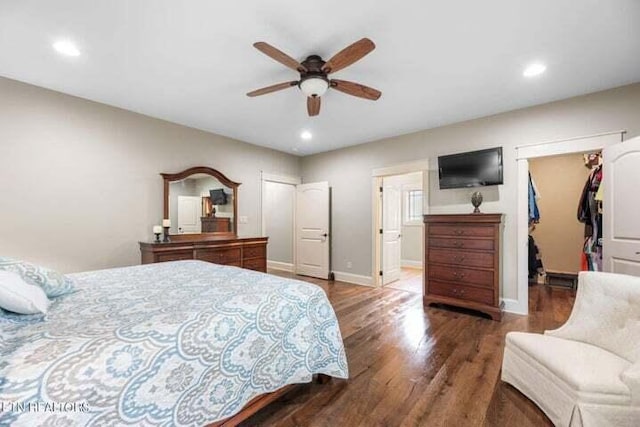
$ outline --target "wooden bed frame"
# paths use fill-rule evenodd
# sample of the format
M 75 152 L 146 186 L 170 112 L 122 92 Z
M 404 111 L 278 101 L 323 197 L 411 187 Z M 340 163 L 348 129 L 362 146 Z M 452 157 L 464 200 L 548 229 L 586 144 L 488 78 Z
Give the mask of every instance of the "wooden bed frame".
M 229 427 L 236 426 L 241 422 L 247 419 L 266 406 L 300 385 L 301 384 L 291 384 L 283 387 L 273 392 L 260 395 L 251 400 L 240 412 L 224 420 L 209 424 L 205 427 Z M 330 376 L 323 374 L 315 374 L 313 381 L 321 384 L 325 384 L 332 380 Z

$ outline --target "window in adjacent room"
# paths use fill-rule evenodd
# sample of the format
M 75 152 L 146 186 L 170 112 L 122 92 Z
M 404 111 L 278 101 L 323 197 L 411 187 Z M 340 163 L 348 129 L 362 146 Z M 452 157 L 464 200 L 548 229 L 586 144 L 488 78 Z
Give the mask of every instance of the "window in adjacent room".
M 411 190 L 405 191 L 405 211 L 404 224 L 419 224 L 422 222 L 423 208 L 423 190 L 413 189 L 415 190 Z

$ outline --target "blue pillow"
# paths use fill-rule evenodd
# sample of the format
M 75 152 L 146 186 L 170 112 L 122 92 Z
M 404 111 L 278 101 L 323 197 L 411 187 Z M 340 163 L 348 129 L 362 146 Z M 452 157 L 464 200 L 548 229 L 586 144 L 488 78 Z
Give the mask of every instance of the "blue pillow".
M 24 281 L 30 284 L 40 286 L 48 297 L 52 298 L 57 297 L 71 293 L 75 291 L 72 281 L 64 275 L 53 270 L 26 262 L 4 257 L 0 257 L 0 270 L 2 270 L 14 272 L 21 276 Z

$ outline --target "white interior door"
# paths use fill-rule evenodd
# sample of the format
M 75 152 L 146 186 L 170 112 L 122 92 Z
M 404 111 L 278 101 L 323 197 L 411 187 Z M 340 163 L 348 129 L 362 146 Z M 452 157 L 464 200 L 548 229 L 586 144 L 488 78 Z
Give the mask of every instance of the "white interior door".
M 382 284 L 385 285 L 399 279 L 401 271 L 401 255 L 402 221 L 402 193 L 401 186 L 385 178 L 383 181 L 382 206 L 382 263 L 383 279 Z
M 202 201 L 201 197 L 191 196 L 178 196 L 178 233 L 182 234 L 197 233 L 201 233 L 201 213 L 202 209 L 201 205 Z
M 640 225 L 638 221 L 640 209 L 640 201 L 638 187 L 640 180 L 640 136 L 628 141 L 608 147 L 603 150 L 603 189 L 604 193 L 603 208 L 603 267 L 604 271 L 640 276 Z
M 296 216 L 295 221 L 296 227 L 295 248 L 296 252 L 295 263 L 295 273 L 325 279 L 329 278 L 329 252 L 330 248 L 329 239 L 329 216 L 330 212 L 329 199 L 329 186 L 327 181 L 317 183 L 301 184 L 296 187 Z

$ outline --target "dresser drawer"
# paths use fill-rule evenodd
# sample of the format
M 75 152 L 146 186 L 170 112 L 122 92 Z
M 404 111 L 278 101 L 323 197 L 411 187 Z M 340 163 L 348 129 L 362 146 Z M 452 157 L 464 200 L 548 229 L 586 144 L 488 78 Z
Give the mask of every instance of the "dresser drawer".
M 241 258 L 241 250 L 238 246 L 237 248 L 204 249 L 197 250 L 196 256 L 198 260 L 201 260 L 214 263 L 221 264 L 226 264 L 239 263 Z
M 429 235 L 434 236 L 443 236 L 466 237 L 485 237 L 489 238 L 494 236 L 494 227 L 490 225 L 472 225 L 450 224 L 433 224 L 429 226 Z
M 184 250 L 182 251 L 173 251 L 165 253 L 157 253 L 155 256 L 155 262 L 164 262 L 184 260 L 193 260 L 193 250 Z
M 493 289 L 480 288 L 458 284 L 449 284 L 437 281 L 430 281 L 428 290 L 429 294 L 434 294 L 447 297 L 464 300 L 482 303 L 483 304 L 492 305 L 494 302 Z
M 266 258 L 266 248 L 263 244 L 258 246 L 247 246 L 243 248 L 243 258 L 244 260 L 252 258 Z
M 492 251 L 495 249 L 493 240 L 487 239 L 466 239 L 444 238 L 434 238 L 429 239 L 429 245 L 433 247 L 462 249 L 485 250 Z
M 427 266 L 428 272 L 428 276 L 430 280 L 441 280 L 454 282 L 458 282 L 466 284 L 472 284 L 489 288 L 494 288 L 494 272 L 489 270 L 479 270 L 457 267 L 432 264 Z
M 489 268 L 493 268 L 494 264 L 494 254 L 490 252 L 474 252 L 460 251 L 445 249 L 433 249 L 429 248 L 428 263 L 437 263 L 467 266 Z
M 264 258 L 255 258 L 253 259 L 243 260 L 243 268 L 259 271 L 266 272 L 266 259 Z

